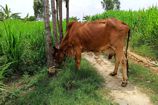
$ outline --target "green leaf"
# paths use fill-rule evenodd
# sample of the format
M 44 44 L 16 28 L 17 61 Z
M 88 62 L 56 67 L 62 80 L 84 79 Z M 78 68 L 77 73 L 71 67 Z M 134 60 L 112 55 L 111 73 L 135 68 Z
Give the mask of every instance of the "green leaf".
M 2 66 L 0 66 L 0 79 L 2 79 L 3 75 L 3 74 L 5 71 L 6 70 L 10 67 L 11 64 L 15 63 L 15 60 L 14 62 L 10 62 L 6 64 L 5 64 Z

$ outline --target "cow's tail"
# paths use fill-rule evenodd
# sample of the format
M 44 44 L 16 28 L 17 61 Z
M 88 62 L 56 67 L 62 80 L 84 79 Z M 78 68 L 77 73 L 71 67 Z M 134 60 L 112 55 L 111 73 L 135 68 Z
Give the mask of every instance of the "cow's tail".
M 127 60 L 127 75 L 129 75 L 129 70 L 128 69 L 129 67 L 128 60 L 127 56 L 128 52 L 129 41 L 131 32 L 130 33 L 130 29 L 129 28 L 127 39 L 125 52 L 125 56 Z

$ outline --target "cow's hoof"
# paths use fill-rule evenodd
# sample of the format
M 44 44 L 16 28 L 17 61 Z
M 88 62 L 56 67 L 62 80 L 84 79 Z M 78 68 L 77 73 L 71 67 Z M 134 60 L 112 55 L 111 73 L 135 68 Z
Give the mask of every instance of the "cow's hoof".
M 126 82 L 128 81 L 122 81 L 122 82 L 121 86 L 124 87 L 126 87 L 128 83 Z
M 114 76 L 118 74 L 113 72 L 109 74 L 111 75 L 109 76 Z

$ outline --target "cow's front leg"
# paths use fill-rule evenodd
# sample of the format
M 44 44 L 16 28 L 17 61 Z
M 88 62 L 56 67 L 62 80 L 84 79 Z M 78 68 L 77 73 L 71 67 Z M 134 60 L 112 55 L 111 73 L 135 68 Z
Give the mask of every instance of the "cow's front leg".
M 76 65 L 76 69 L 79 70 L 80 70 L 80 66 L 81 58 L 81 51 L 80 50 L 76 50 L 75 61 Z

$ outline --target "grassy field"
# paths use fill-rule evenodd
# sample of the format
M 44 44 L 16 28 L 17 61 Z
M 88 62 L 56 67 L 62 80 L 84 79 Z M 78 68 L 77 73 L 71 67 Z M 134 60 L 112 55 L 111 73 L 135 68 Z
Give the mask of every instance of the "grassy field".
M 42 104 L 51 105 L 84 105 L 82 104 L 91 105 L 110 105 L 115 104 L 105 95 L 106 93 L 108 97 L 108 91 L 102 89 L 103 80 L 89 64 L 84 59 L 82 62 L 80 71 L 76 71 L 74 68 L 74 63 L 71 59 L 66 61 L 66 65 L 62 65 L 61 68 L 56 76 L 49 78 L 47 75 L 46 67 L 45 50 L 44 30 L 44 26 L 43 22 L 33 22 L 18 20 L 7 20 L 5 21 L 0 21 L 0 100 L 0 104 L 15 105 L 24 105 L 28 104 L 35 105 L 44 105 Z M 157 52 L 158 44 L 158 9 L 154 7 L 147 10 L 133 11 L 110 11 L 90 17 L 87 21 L 92 21 L 103 18 L 114 17 L 124 21 L 131 27 L 132 32 L 130 42 L 130 48 L 136 52 L 154 59 L 158 59 L 158 50 Z M 130 66 L 130 77 L 129 79 L 132 83 L 144 88 L 145 90 L 150 92 L 151 100 L 157 105 L 158 103 L 157 95 L 158 91 L 158 75 L 154 74 L 147 69 L 135 64 L 131 63 Z M 65 26 L 65 22 L 63 22 L 63 26 Z

